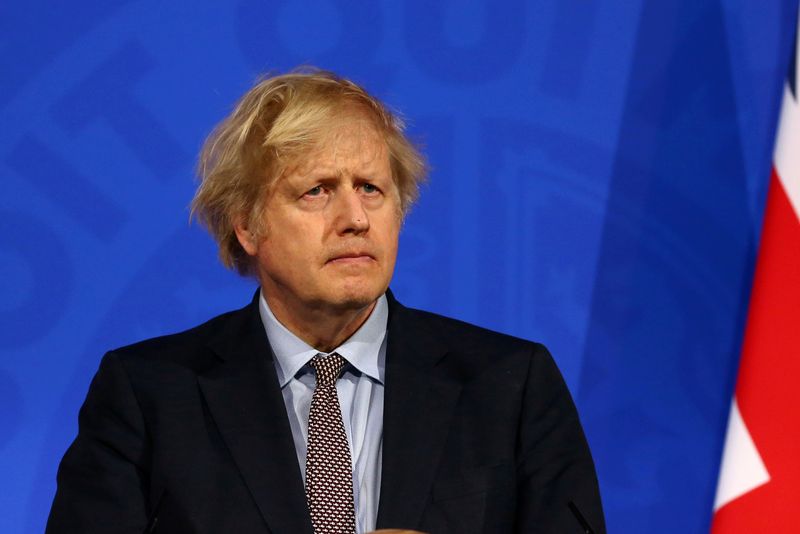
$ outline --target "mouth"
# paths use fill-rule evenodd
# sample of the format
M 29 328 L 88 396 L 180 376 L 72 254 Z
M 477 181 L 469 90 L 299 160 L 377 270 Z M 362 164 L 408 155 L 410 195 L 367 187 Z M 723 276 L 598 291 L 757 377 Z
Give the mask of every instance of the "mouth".
M 327 261 L 328 264 L 340 264 L 342 265 L 368 263 L 376 260 L 371 254 L 364 252 L 353 252 L 351 253 L 345 253 L 334 256 Z

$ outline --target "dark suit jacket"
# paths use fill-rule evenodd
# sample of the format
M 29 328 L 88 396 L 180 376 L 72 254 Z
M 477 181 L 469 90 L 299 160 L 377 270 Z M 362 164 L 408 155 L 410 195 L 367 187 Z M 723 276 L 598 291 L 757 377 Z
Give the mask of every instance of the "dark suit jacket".
M 312 534 L 312 530 L 291 433 L 256 298 L 248 307 L 219 316 L 192 330 L 135 344 L 105 354 L 79 415 L 79 433 L 59 466 L 58 488 L 48 522 L 47 533 L 265 533 Z M 575 506 L 598 534 L 605 531 L 594 467 L 572 400 L 550 355 L 543 346 L 400 305 L 390 296 L 385 393 L 382 477 L 378 528 L 409 528 L 434 533 L 586 533 L 570 506 Z

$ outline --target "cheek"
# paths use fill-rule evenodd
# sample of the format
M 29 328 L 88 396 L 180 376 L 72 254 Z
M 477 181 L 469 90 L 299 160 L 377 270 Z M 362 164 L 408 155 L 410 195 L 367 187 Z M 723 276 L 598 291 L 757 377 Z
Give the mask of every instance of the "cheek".
M 274 237 L 266 242 L 264 247 L 265 261 L 270 264 L 277 266 L 301 260 L 308 252 L 307 247 L 305 247 L 289 234 L 283 234 L 279 237 Z
M 262 244 L 265 255 L 265 260 L 275 264 L 282 264 L 294 261 L 304 260 L 311 263 L 320 251 L 318 235 L 309 221 L 300 218 L 287 224 L 275 225 L 268 228 L 267 235 Z
M 385 221 L 385 230 L 381 238 L 383 249 L 393 263 L 394 261 L 398 250 L 398 246 L 400 223 L 396 218 L 392 217 Z

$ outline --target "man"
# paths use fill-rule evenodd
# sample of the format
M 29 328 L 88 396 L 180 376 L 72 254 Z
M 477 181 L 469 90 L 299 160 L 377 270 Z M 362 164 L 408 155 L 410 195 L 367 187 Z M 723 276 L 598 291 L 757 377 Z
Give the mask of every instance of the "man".
M 207 140 L 200 161 L 201 183 L 192 208 L 217 239 L 223 263 L 259 280 L 260 288 L 249 307 L 220 316 L 191 330 L 112 351 L 104 357 L 81 412 L 79 433 L 62 462 L 47 532 L 361 533 L 380 528 L 409 528 L 434 533 L 605 532 L 593 464 L 571 398 L 548 352 L 539 345 L 399 305 L 389 291 L 403 216 L 415 198 L 425 170 L 423 159 L 403 135 L 401 122 L 359 86 L 328 72 L 306 71 L 265 79 L 250 90 Z

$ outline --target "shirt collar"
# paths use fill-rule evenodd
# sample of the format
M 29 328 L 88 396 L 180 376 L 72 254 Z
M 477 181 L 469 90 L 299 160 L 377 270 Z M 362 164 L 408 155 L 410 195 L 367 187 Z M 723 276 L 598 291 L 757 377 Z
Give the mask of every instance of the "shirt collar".
M 341 345 L 332 351 L 339 354 L 361 373 L 382 384 L 384 381 L 385 367 L 382 361 L 382 346 L 385 340 L 388 321 L 388 302 L 384 293 L 377 301 L 370 315 L 361 327 Z M 268 305 L 262 291 L 259 297 L 259 312 L 277 364 L 276 368 L 281 389 L 307 364 L 309 360 L 320 352 L 298 337 L 277 320 Z

